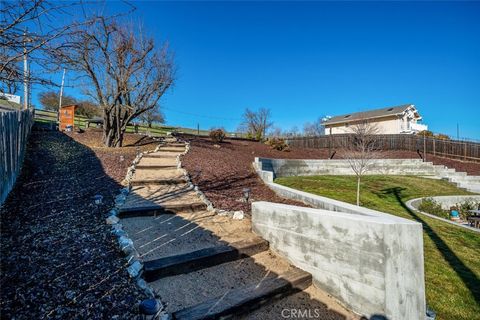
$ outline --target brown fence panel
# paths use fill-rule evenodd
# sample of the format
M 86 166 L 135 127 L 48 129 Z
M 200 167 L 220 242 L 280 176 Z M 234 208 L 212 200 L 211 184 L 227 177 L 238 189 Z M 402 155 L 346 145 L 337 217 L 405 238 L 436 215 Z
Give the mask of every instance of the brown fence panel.
M 406 135 L 400 134 L 398 135 L 378 135 L 378 143 L 381 149 L 385 151 L 400 150 L 417 152 L 415 151 L 425 152 L 432 155 L 467 161 L 471 161 L 480 162 L 480 143 L 467 141 L 447 140 L 436 139 L 431 137 L 426 137 L 415 135 Z M 348 142 L 348 135 L 327 135 L 315 137 L 287 137 L 286 141 L 290 146 L 302 148 L 328 148 L 332 150 L 340 148 Z
M 29 110 L 24 110 L 20 111 L 16 111 L 0 112 L 0 205 L 4 202 L 8 194 L 12 189 L 21 168 L 27 141 L 33 122 L 33 111 Z

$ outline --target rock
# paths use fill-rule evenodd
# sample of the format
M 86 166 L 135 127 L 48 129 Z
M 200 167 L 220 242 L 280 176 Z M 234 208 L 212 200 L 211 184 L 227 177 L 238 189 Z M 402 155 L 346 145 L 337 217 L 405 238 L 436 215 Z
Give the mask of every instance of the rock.
M 118 214 L 118 209 L 114 208 L 112 209 L 108 212 L 109 216 L 117 216 Z
M 102 204 L 103 198 L 103 196 L 98 194 L 94 196 L 93 199 L 95 203 L 95 204 L 100 205 L 98 204 Z
M 120 237 L 125 236 L 127 235 L 125 231 L 122 229 L 113 229 L 112 232 L 115 236 Z
M 117 224 L 112 225 L 112 232 L 115 230 L 123 230 L 123 225 L 121 223 L 117 223 Z
M 113 215 L 106 218 L 106 222 L 108 225 L 112 225 L 117 223 L 121 220 L 116 216 Z
M 70 301 L 74 300 L 76 295 L 75 291 L 69 290 L 65 292 L 65 295 L 66 299 L 70 300 Z
M 241 220 L 244 219 L 244 213 L 241 209 L 240 211 L 235 211 L 233 214 L 233 219 L 237 220 Z
M 125 236 L 121 236 L 118 240 L 120 248 L 123 250 L 124 248 L 129 246 L 133 246 L 133 241 L 129 238 Z
M 229 211 L 225 210 L 216 210 L 217 214 L 221 216 L 227 216 L 231 213 Z
M 130 277 L 134 278 L 138 276 L 143 267 L 142 263 L 140 261 L 136 260 L 127 268 L 127 272 L 129 273 Z
M 215 144 L 212 146 L 218 149 L 222 147 L 221 146 L 217 144 Z

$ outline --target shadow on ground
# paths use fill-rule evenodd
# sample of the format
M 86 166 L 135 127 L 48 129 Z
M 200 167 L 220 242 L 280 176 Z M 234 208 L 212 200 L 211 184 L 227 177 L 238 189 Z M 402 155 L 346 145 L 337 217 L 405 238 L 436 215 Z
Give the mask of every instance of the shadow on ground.
M 437 248 L 448 263 L 472 294 L 476 301 L 480 301 L 480 280 L 472 270 L 462 262 L 462 261 L 455 253 L 430 226 L 429 224 L 418 215 L 407 207 L 403 201 L 401 195 L 404 188 L 398 187 L 386 189 L 382 190 L 386 194 L 393 194 L 400 205 L 410 214 L 412 218 L 421 223 L 424 231 L 434 243 Z
M 32 132 L 28 144 L 23 169 L 14 188 L 0 210 L 1 226 L 1 309 L 2 319 L 41 319 L 45 318 L 72 319 L 135 319 L 136 315 L 132 308 L 143 296 L 129 278 L 125 268 L 125 262 L 117 247 L 115 238 L 110 234 L 110 228 L 105 225 L 105 214 L 113 205 L 113 198 L 121 186 L 105 173 L 102 162 L 90 148 L 59 132 Z M 98 194 L 103 195 L 103 204 L 95 205 L 92 197 Z M 103 163 L 113 166 L 122 165 L 118 163 Z

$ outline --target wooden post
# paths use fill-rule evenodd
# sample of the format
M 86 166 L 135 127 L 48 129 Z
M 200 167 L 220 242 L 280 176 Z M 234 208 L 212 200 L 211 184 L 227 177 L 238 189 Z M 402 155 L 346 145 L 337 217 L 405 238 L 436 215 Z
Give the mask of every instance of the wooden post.
M 427 159 L 426 154 L 426 134 L 424 131 L 424 138 L 423 140 L 424 144 L 423 148 L 425 150 L 423 150 L 424 152 L 423 161 L 426 162 L 426 157 Z
M 464 146 L 464 160 L 468 159 L 467 158 L 467 145 L 465 141 Z
M 435 139 L 433 139 L 433 155 L 435 156 L 436 155 L 435 146 Z

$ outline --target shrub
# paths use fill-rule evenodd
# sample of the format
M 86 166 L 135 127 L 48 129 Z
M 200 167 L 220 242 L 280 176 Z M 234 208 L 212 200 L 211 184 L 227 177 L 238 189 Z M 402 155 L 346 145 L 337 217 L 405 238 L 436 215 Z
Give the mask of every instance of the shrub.
M 480 202 L 475 201 L 472 199 L 467 199 L 460 203 L 457 203 L 456 206 L 462 219 L 466 220 L 471 214 L 468 210 L 475 210 L 479 208 Z
M 271 148 L 279 151 L 283 151 L 287 152 L 290 151 L 289 148 L 288 144 L 286 143 L 284 139 L 280 138 L 269 138 L 265 143 L 270 146 L 271 146 Z
M 420 210 L 427 213 L 433 214 L 437 216 L 449 219 L 449 211 L 442 209 L 441 205 L 433 199 L 431 198 L 426 198 L 424 199 L 423 199 L 418 208 Z
M 448 135 L 442 134 L 438 134 L 434 137 L 437 139 L 442 140 L 450 140 L 450 137 Z
M 224 130 L 222 129 L 215 129 L 210 131 L 209 135 L 212 141 L 216 143 L 220 143 L 224 140 L 226 135 Z

